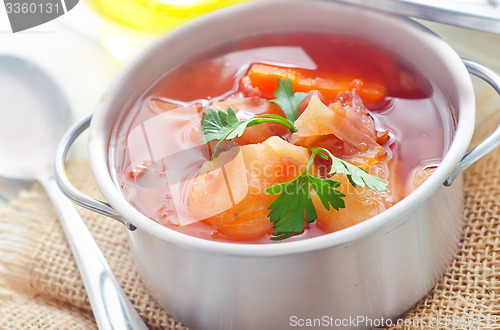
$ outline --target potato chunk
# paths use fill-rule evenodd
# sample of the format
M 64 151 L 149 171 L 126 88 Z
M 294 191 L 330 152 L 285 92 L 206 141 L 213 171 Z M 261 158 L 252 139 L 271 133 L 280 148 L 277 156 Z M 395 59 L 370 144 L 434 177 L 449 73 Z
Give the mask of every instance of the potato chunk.
M 340 189 L 346 196 L 344 197 L 345 207 L 337 211 L 333 209 L 327 210 L 323 207 L 319 198 L 314 192 L 311 193 L 312 199 L 316 209 L 317 215 L 317 225 L 326 232 L 334 232 L 354 225 L 364 221 L 382 212 L 397 202 L 390 191 L 381 192 L 372 190 L 365 187 L 360 187 L 354 188 L 349 182 L 345 174 L 335 174 L 332 179 L 341 183 Z

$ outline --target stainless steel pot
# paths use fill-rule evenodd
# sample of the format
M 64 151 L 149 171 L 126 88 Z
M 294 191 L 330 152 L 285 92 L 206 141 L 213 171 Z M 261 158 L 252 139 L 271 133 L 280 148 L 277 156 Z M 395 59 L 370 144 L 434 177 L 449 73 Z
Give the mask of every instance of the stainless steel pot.
M 458 246 L 462 226 L 463 194 L 461 172 L 500 143 L 500 128 L 476 148 L 466 154 L 473 133 L 475 113 L 474 94 L 467 68 L 470 72 L 483 78 L 500 93 L 500 79 L 491 71 L 479 65 L 462 60 L 447 44 L 431 32 L 413 21 L 337 3 L 317 1 L 258 1 L 226 9 L 203 17 L 167 34 L 122 72 L 113 82 L 92 117 L 85 118 L 68 132 L 56 156 L 55 171 L 60 188 L 77 203 L 123 222 L 129 229 L 130 246 L 145 283 L 159 303 L 176 318 L 195 329 L 280 329 L 303 325 L 312 320 L 318 327 L 365 328 L 382 325 L 399 316 L 420 300 L 433 286 L 448 266 Z M 204 240 L 184 235 L 164 227 L 145 217 L 127 202 L 110 174 L 108 144 L 115 121 L 157 78 L 188 55 L 220 40 L 243 36 L 250 33 L 299 30 L 329 31 L 365 38 L 389 49 L 411 62 L 436 85 L 450 103 L 449 124 L 455 127 L 455 133 L 448 152 L 435 172 L 414 192 L 386 211 L 362 223 L 335 233 L 300 241 L 258 245 L 224 243 Z M 76 137 L 90 125 L 88 151 L 92 172 L 100 190 L 109 204 L 81 194 L 69 182 L 64 171 L 66 153 Z

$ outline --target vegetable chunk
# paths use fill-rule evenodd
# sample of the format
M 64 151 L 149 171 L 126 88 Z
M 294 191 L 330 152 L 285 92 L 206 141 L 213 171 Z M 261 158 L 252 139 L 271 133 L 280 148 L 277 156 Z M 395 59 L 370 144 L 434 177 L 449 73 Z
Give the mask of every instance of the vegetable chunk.
M 214 167 L 215 162 L 219 165 L 227 158 L 227 152 L 223 152 L 211 162 L 207 162 L 202 166 L 205 170 L 202 175 L 198 177 L 192 188 L 190 210 L 206 222 L 216 226 L 218 233 L 229 239 L 240 240 L 249 240 L 256 239 L 272 232 L 272 225 L 268 217 L 268 207 L 276 197 L 267 193 L 266 189 L 276 184 L 292 180 L 300 174 L 300 167 L 305 167 L 309 159 L 309 151 L 305 148 L 293 145 L 274 135 L 262 143 L 246 145 L 237 148 L 243 162 L 229 162 L 223 166 L 227 172 L 236 174 L 234 182 L 227 183 L 224 177 L 220 172 L 207 170 Z M 223 210 L 217 213 L 210 212 L 206 210 Z M 232 206 L 230 196 L 231 192 L 234 196 Z M 246 181 L 245 188 L 240 186 Z M 213 191 L 217 191 L 218 195 L 214 195 Z M 243 193 L 246 187 L 247 193 Z M 219 193 L 225 189 L 225 193 Z M 236 198 L 245 195 L 240 199 Z
M 294 124 L 298 130 L 297 134 L 299 138 L 304 138 L 324 136 L 331 134 L 335 135 L 337 138 L 355 148 L 356 159 L 349 159 L 358 165 L 367 167 L 377 163 L 386 152 L 384 148 L 378 144 L 376 140 L 377 136 L 373 121 L 364 110 L 352 105 L 352 101 L 344 106 L 338 101 L 332 103 L 328 108 L 315 93 L 312 97 L 306 109 Z M 360 121 L 365 121 L 364 126 L 360 128 L 356 123 Z
M 342 190 L 345 195 L 344 200 L 345 208 L 337 210 L 328 210 L 322 207 L 320 199 L 316 194 L 312 194 L 312 199 L 317 212 L 317 225 L 325 231 L 329 233 L 344 229 L 362 222 L 384 211 L 397 201 L 390 191 L 377 191 L 369 189 L 365 187 L 353 187 L 349 185 L 349 181 L 344 174 L 336 174 L 331 179 L 341 183 Z
M 357 91 L 367 106 L 371 107 L 383 102 L 388 92 L 384 87 L 377 84 L 371 84 L 360 82 L 356 77 L 344 76 L 335 77 L 333 76 L 327 76 L 323 77 L 305 69 L 280 67 L 257 63 L 251 66 L 247 74 L 248 80 L 252 86 L 257 87 L 263 94 L 268 96 L 273 94 L 277 87 L 277 79 L 290 79 L 296 92 L 308 92 L 312 90 L 317 90 L 329 100 L 334 100 L 340 92 L 347 90 L 354 86 L 357 86 Z

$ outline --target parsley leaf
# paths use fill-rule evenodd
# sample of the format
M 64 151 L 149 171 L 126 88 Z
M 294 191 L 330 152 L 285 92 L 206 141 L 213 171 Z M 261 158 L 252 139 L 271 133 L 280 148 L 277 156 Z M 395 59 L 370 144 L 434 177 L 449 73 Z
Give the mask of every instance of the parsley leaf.
M 270 210 L 269 217 L 274 227 L 273 236 L 273 240 L 281 240 L 301 233 L 304 229 L 304 218 L 310 223 L 314 222 L 317 218 L 317 214 L 310 193 L 310 187 L 312 187 L 320 199 L 325 208 L 329 210 L 331 206 L 337 210 L 346 206 L 341 198 L 346 195 L 335 189 L 339 187 L 340 183 L 332 180 L 319 178 L 312 176 L 309 172 L 315 157 L 320 151 L 314 149 L 305 170 L 296 178 L 289 182 L 270 187 L 266 191 L 271 194 L 281 194 L 272 202 L 268 209 Z
M 300 104 L 305 98 L 309 93 L 301 93 L 299 92 L 293 93 L 293 88 L 291 79 L 285 78 L 282 79 L 278 79 L 278 86 L 274 93 L 275 99 L 270 101 L 279 105 L 288 120 L 290 120 L 292 123 L 296 121 L 298 116 L 298 108 Z
M 337 181 L 315 177 L 309 173 L 315 157 L 317 155 L 325 159 L 332 158 L 332 167 L 329 174 L 338 173 L 346 174 L 350 182 L 354 187 L 358 186 L 367 187 L 374 190 L 385 191 L 388 183 L 377 177 L 369 174 L 364 170 L 360 168 L 335 157 L 326 149 L 318 147 L 310 147 L 311 156 L 305 170 L 296 178 L 289 182 L 276 185 L 271 187 L 266 190 L 269 194 L 280 194 L 271 204 L 268 209 L 270 212 L 268 216 L 273 224 L 273 240 L 279 240 L 284 239 L 301 233 L 304 229 L 304 217 L 310 223 L 314 222 L 317 218 L 317 214 L 312 201 L 310 191 L 311 187 L 316 193 L 324 207 L 329 211 L 331 206 L 336 210 L 346 207 L 343 198 L 345 195 L 337 189 L 341 184 Z
M 278 115 L 270 114 L 261 115 L 242 121 L 238 119 L 233 109 L 229 107 L 226 112 L 208 107 L 202 115 L 201 126 L 202 133 L 199 138 L 200 142 L 207 143 L 214 140 L 218 141 L 213 149 L 212 158 L 216 155 L 219 148 L 224 141 L 233 139 L 242 136 L 246 128 L 252 126 L 262 123 L 267 122 L 279 123 L 285 126 L 293 133 L 297 132 L 297 128 L 293 124 L 297 118 L 298 106 L 308 94 L 306 93 L 293 93 L 292 83 L 290 79 L 278 79 L 278 86 L 274 94 L 276 98 L 271 101 L 279 105 L 285 114 L 287 118 Z
M 366 186 L 373 190 L 386 191 L 388 184 L 383 180 L 368 173 L 363 169 L 337 158 L 326 149 L 318 147 L 309 147 L 311 156 L 305 170 L 297 177 L 291 181 L 273 186 L 265 190 L 270 194 L 280 194 L 269 206 L 269 217 L 273 225 L 273 240 L 281 240 L 299 234 L 304 230 L 304 219 L 310 223 L 314 222 L 317 218 L 317 213 L 311 198 L 311 188 L 315 191 L 323 206 L 329 211 L 331 206 L 336 210 L 345 207 L 344 199 L 345 195 L 337 189 L 341 184 L 337 181 L 315 177 L 309 173 L 315 157 L 318 156 L 326 160 L 331 159 L 332 163 L 329 175 L 337 173 L 345 174 L 353 187 Z M 293 123 L 297 118 L 298 106 L 308 94 L 304 93 L 293 93 L 292 82 L 288 79 L 278 79 L 278 87 L 274 94 L 276 98 L 272 101 L 280 106 L 287 118 L 278 115 L 270 114 L 261 115 L 242 121 L 238 119 L 233 109 L 229 107 L 226 112 L 208 107 L 202 115 L 201 127 L 202 133 L 198 139 L 204 144 L 214 140 L 218 141 L 213 149 L 212 158 L 216 155 L 219 148 L 223 141 L 242 136 L 246 128 L 252 126 L 267 122 L 278 123 L 284 125 L 293 133 L 298 130 Z
M 345 197 L 345 195 L 339 191 L 334 188 L 339 188 L 340 183 L 336 181 L 328 179 L 323 179 L 319 178 L 309 175 L 309 179 L 314 190 L 315 190 L 323 205 L 327 210 L 330 210 L 330 204 L 337 212 L 340 208 L 344 208 L 345 206 L 344 202 L 341 197 Z
M 308 222 L 312 222 L 316 220 L 317 216 L 315 209 L 310 196 L 309 179 L 309 175 L 306 170 L 295 179 L 287 183 L 271 187 L 267 191 L 272 194 L 281 193 L 269 207 L 270 211 L 269 216 L 273 224 L 274 229 L 273 234 L 273 240 L 279 240 L 284 239 L 300 233 L 304 230 L 304 214 Z
M 233 109 L 229 107 L 226 112 L 208 107 L 202 115 L 201 126 L 202 133 L 199 137 L 200 142 L 207 143 L 214 140 L 218 140 L 218 142 L 213 149 L 212 158 L 215 156 L 222 143 L 226 140 L 233 140 L 234 138 L 242 136 L 246 128 L 252 126 L 267 122 L 282 124 L 288 128 L 292 133 L 297 131 L 293 123 L 279 115 L 269 114 L 264 114 L 242 121 L 238 119 Z
M 383 180 L 379 177 L 368 174 L 366 170 L 362 169 L 362 168 L 351 164 L 332 155 L 327 149 L 321 148 L 309 148 L 316 150 L 322 158 L 326 159 L 324 153 L 322 156 L 323 151 L 332 161 L 331 169 L 328 174 L 331 175 L 337 173 L 346 174 L 346 175 L 353 187 L 358 187 L 356 186 L 364 187 L 365 185 L 372 190 L 383 191 L 387 190 L 388 183 Z
M 213 140 L 218 140 L 227 135 L 232 131 L 236 129 L 240 124 L 240 122 L 236 115 L 234 111 L 231 107 L 228 108 L 226 113 L 222 111 L 218 111 L 208 107 L 202 115 L 201 126 L 202 133 L 198 139 L 203 143 L 207 143 Z

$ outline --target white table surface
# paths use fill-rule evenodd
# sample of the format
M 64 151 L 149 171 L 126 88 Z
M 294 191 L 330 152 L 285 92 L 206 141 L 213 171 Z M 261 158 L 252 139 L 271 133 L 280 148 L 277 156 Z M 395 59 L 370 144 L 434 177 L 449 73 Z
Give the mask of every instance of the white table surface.
M 7 54 L 21 57 L 34 63 L 49 74 L 55 81 L 66 96 L 75 120 L 79 119 L 92 112 L 110 81 L 124 64 L 112 56 L 102 45 L 101 39 L 105 25 L 101 19 L 88 9 L 83 1 L 64 15 L 52 21 L 22 32 L 12 33 L 2 1 L 0 1 L 0 54 Z M 0 178 L 0 208 L 5 206 L 9 199 L 15 198 L 20 189 L 28 187 L 30 183 L 22 183 Z M 80 152 L 80 156 L 84 153 Z

